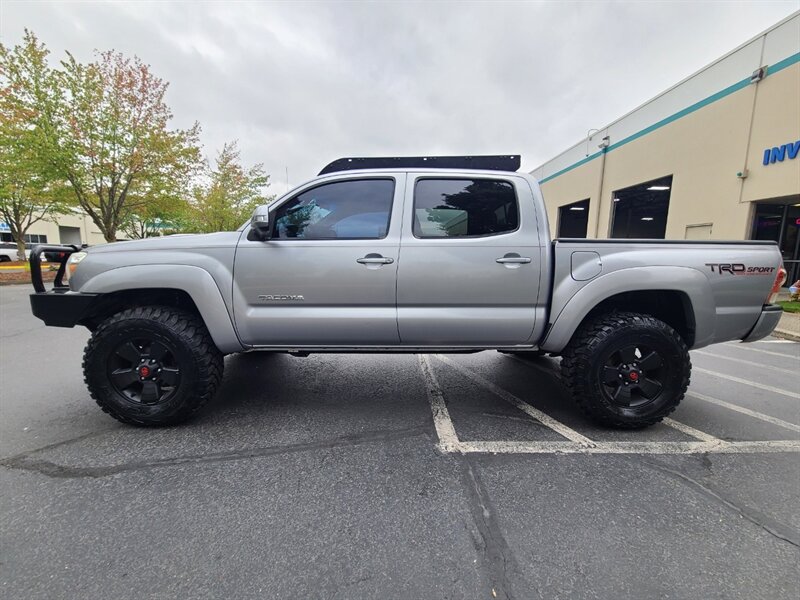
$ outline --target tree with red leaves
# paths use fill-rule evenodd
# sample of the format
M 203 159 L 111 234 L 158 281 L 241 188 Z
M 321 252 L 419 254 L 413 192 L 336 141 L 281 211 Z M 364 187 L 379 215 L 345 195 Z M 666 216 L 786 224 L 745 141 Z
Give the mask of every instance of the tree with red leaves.
M 185 196 L 193 176 L 202 165 L 199 143 L 199 124 L 185 130 L 168 128 L 172 114 L 164 99 L 168 84 L 154 75 L 148 66 L 136 57 L 128 58 L 114 51 L 98 53 L 95 60 L 86 64 L 80 63 L 69 53 L 58 69 L 51 69 L 35 93 L 25 93 L 18 107 L 31 118 L 31 126 L 40 132 L 37 152 L 55 173 L 68 182 L 80 207 L 90 216 L 108 242 L 116 241 L 118 230 L 132 214 L 151 203 L 162 203 Z M 26 44 L 40 47 L 33 33 L 26 31 Z

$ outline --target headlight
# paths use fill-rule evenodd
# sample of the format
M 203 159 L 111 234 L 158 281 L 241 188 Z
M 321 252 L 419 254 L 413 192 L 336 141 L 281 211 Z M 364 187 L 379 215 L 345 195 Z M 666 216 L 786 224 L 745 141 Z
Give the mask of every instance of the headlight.
M 65 281 L 69 280 L 70 276 L 74 271 L 79 263 L 89 255 L 85 252 L 77 252 L 72 254 L 71 254 L 67 261 L 65 272 Z

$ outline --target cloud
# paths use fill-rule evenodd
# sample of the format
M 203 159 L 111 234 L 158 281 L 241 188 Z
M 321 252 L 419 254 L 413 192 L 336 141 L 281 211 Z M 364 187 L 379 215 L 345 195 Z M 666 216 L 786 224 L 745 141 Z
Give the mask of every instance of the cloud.
M 523 167 L 530 169 L 579 140 L 588 129 L 608 123 L 793 12 L 793 2 L 733 3 L 455 3 L 443 2 L 365 3 L 145 2 L 85 3 L 31 3 L 4 0 L 0 7 L 0 35 L 4 44 L 18 43 L 24 27 L 32 28 L 59 59 L 67 49 L 83 61 L 91 58 L 93 49 L 114 49 L 141 57 L 171 85 L 167 97 L 179 128 L 200 121 L 207 154 L 213 156 L 225 141 L 237 138 L 247 163 L 263 162 L 274 180 L 273 191 L 284 192 L 287 166 L 292 185 L 314 176 L 324 164 L 341 156 L 442 154 L 523 153 Z

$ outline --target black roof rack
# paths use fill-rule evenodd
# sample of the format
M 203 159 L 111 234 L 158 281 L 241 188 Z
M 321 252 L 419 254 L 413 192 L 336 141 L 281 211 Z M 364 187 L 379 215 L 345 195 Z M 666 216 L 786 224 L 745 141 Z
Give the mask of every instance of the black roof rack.
M 509 171 L 513 172 L 519 169 L 521 162 L 521 155 L 487 155 L 483 156 L 440 156 L 418 157 L 385 157 L 341 158 L 330 163 L 320 171 L 319 175 L 342 171 L 365 169 L 418 168 L 459 169 L 467 169 Z

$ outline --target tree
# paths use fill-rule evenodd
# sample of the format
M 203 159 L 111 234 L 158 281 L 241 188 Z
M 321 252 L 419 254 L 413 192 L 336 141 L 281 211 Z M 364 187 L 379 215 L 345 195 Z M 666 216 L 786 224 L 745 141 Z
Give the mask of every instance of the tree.
M 47 75 L 38 86 L 32 76 L 25 76 L 25 69 L 32 68 L 33 60 L 21 64 L 23 75 L 16 79 L 21 87 L 13 92 L 19 97 L 15 110 L 40 132 L 36 150 L 41 160 L 60 177 L 68 182 L 79 205 L 91 217 L 108 242 L 115 241 L 118 229 L 132 211 L 147 204 L 176 198 L 185 193 L 200 164 L 199 124 L 185 130 L 167 128 L 172 114 L 164 99 L 168 84 L 154 75 L 149 67 L 136 57 L 129 59 L 118 53 L 111 51 L 98 54 L 95 61 L 83 65 L 68 53 L 60 68 L 51 70 L 44 65 Z M 31 32 L 26 31 L 23 45 L 10 53 L 22 53 L 35 47 L 46 64 L 46 50 Z
M 26 251 L 25 237 L 31 226 L 40 221 L 52 219 L 55 215 L 68 212 L 71 198 L 70 189 L 61 182 L 51 180 L 41 175 L 35 160 L 31 160 L 24 148 L 20 148 L 21 142 L 9 144 L 4 131 L 0 136 L 3 140 L 0 144 L 0 217 L 8 226 L 13 239 L 17 246 L 17 255 L 19 260 L 26 261 Z
M 46 146 L 46 133 L 38 124 L 49 112 L 49 105 L 40 101 L 48 96 L 48 89 L 52 84 L 53 74 L 47 63 L 48 50 L 26 31 L 24 43 L 9 50 L 0 43 L 0 217 L 6 223 L 17 246 L 18 258 L 25 261 L 25 235 L 33 224 L 68 210 L 71 198 L 69 188 L 39 151 Z
M 64 116 L 65 132 L 61 164 L 61 170 L 71 183 L 81 206 L 90 216 L 109 242 L 116 240 L 116 232 L 129 212 L 139 207 L 177 197 L 186 189 L 199 163 L 199 124 L 185 130 L 168 130 L 167 124 L 173 115 L 164 101 L 167 84 L 152 74 L 148 66 L 135 57 L 131 60 L 113 52 L 102 52 L 96 62 L 82 65 L 69 55 L 60 74 L 60 81 L 69 94 L 70 102 L 62 105 L 71 112 Z
M 171 198 L 166 201 L 150 202 L 135 209 L 129 213 L 120 226 L 120 230 L 128 237 L 132 239 L 142 239 L 155 236 L 181 232 L 190 228 L 191 215 L 189 203 L 184 198 Z
M 255 207 L 272 201 L 274 196 L 264 196 L 263 189 L 269 186 L 269 176 L 265 174 L 263 164 L 259 163 L 246 170 L 242 165 L 237 141 L 224 144 L 216 159 L 214 169 L 207 168 L 206 183 L 195 188 L 193 206 L 193 229 L 202 232 L 231 231 L 237 228 L 250 217 Z

